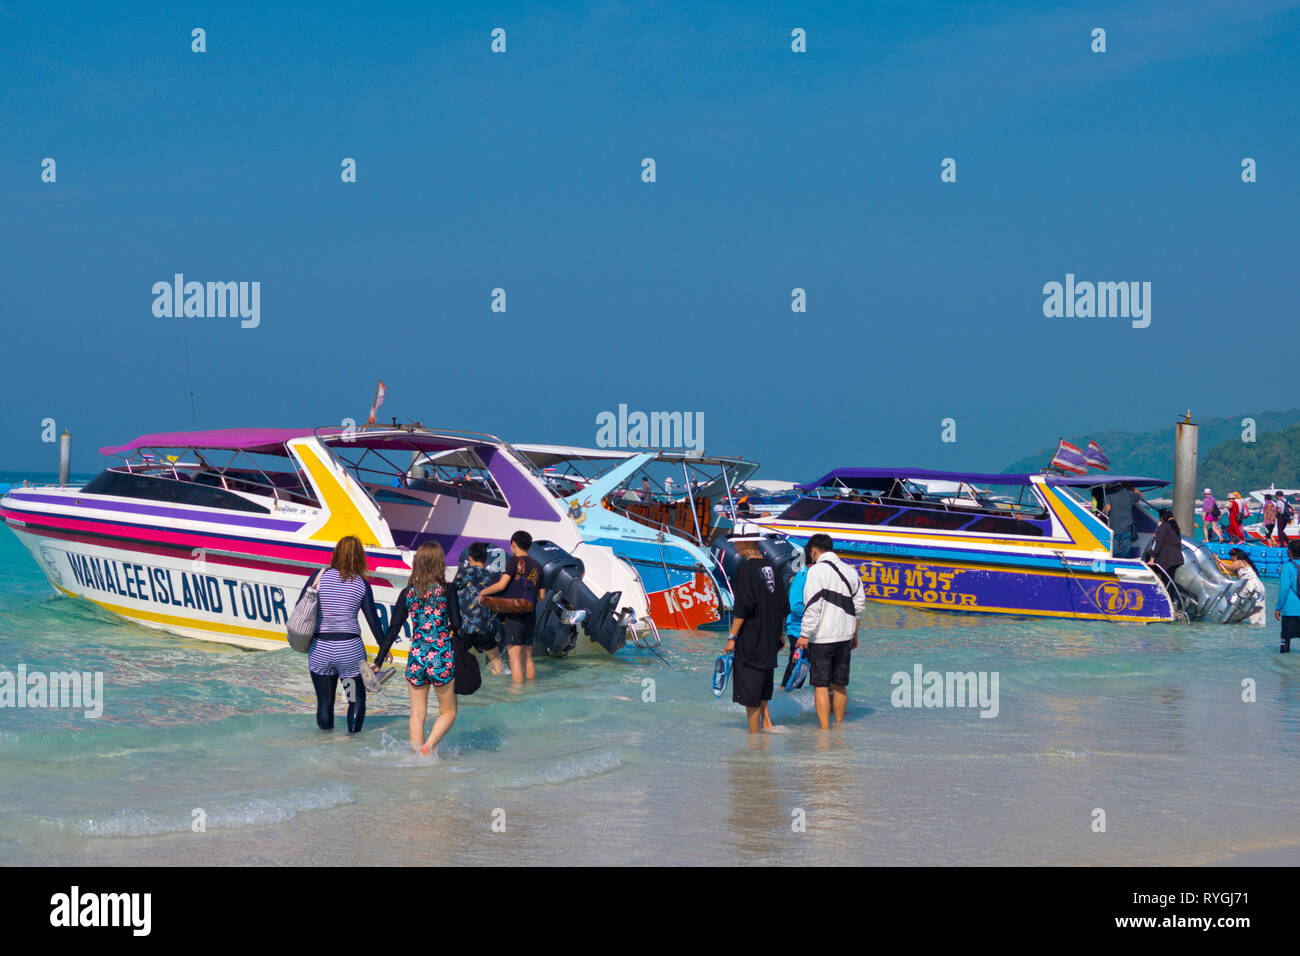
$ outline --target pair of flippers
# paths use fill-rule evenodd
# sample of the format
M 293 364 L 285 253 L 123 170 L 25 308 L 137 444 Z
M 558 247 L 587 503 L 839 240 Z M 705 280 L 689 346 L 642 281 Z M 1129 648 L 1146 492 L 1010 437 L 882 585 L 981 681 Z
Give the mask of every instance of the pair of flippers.
M 807 679 L 809 671 L 807 648 L 796 648 L 793 653 L 790 666 L 783 684 L 783 689 L 787 692 L 792 692 L 802 687 Z M 734 652 L 729 652 L 719 656 L 716 660 L 712 680 L 714 697 L 721 697 L 731 676 L 734 660 Z

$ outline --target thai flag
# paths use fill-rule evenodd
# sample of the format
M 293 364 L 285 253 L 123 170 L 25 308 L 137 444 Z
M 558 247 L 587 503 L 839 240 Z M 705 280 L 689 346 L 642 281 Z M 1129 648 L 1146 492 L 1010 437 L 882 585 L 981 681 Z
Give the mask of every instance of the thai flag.
M 386 396 L 386 384 L 379 380 L 368 418 L 367 424 L 375 424 L 378 411 Z
M 152 464 L 155 460 L 155 456 L 148 452 L 141 452 L 141 456 L 144 461 Z
M 1087 449 L 1084 455 L 1085 462 L 1088 466 L 1099 470 L 1108 471 L 1110 466 L 1110 460 L 1095 441 L 1090 441 Z
M 1055 454 L 1048 467 L 1080 475 L 1087 473 L 1087 464 L 1083 454 L 1077 447 L 1062 439 Z

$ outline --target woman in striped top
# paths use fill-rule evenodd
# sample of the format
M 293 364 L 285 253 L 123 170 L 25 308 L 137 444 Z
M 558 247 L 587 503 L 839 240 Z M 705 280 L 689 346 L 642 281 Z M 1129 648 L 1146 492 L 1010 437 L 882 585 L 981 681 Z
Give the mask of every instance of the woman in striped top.
M 317 698 L 317 723 L 322 730 L 333 730 L 336 688 L 341 679 L 348 702 L 347 728 L 350 734 L 361 730 L 365 715 L 366 693 L 360 674 L 360 666 L 368 666 L 357 615 L 363 613 L 376 641 L 382 643 L 385 637 L 376 610 L 371 585 L 365 580 L 366 560 L 363 546 L 356 536 L 346 536 L 335 547 L 329 566 L 311 577 L 303 591 L 318 581 L 320 616 L 319 629 L 310 647 L 308 665 Z

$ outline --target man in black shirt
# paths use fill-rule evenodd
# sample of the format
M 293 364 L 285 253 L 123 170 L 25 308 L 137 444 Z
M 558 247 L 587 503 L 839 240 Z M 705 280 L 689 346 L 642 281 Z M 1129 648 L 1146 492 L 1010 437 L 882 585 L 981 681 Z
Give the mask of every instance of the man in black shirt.
M 544 602 L 546 593 L 541 586 L 542 570 L 537 561 L 527 555 L 532 543 L 531 534 L 521 530 L 511 537 L 509 557 L 505 570 L 497 581 L 483 588 L 477 600 L 496 595 L 508 599 L 521 599 L 533 602 L 533 608 L 523 613 L 500 613 L 503 642 L 507 650 L 513 684 L 535 679 L 536 675 L 532 651 L 534 640 L 535 610 Z
M 775 569 L 763 555 L 753 539 L 733 539 L 736 549 L 745 559 L 733 578 L 734 609 L 730 635 L 723 652 L 734 652 L 732 679 L 733 701 L 746 707 L 749 733 L 774 729 L 768 706 L 774 687 L 774 671 L 778 663 L 778 651 L 785 645 L 782 634 L 789 607 L 787 590 L 779 583 Z

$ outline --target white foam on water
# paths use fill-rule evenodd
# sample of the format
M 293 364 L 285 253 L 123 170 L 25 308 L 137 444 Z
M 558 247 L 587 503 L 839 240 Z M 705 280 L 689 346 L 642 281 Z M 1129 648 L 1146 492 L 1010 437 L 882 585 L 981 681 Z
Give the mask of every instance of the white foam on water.
M 622 767 L 621 753 L 617 748 L 565 758 L 544 768 L 535 768 L 526 770 L 509 784 L 517 789 L 541 785 L 551 785 L 592 776 Z
M 299 813 L 323 810 L 354 802 L 350 791 L 340 783 L 320 787 L 295 789 L 286 791 L 239 795 L 229 802 L 214 800 L 199 800 L 195 808 L 156 810 L 136 809 L 120 810 L 102 818 L 81 818 L 71 822 L 71 827 L 84 836 L 107 837 L 132 837 L 191 831 L 194 823 L 194 809 L 201 808 L 205 815 L 204 826 L 208 829 L 228 829 L 276 824 L 291 820 Z M 61 830 L 69 828 L 63 821 L 49 821 Z

